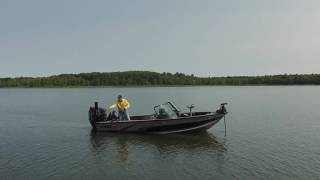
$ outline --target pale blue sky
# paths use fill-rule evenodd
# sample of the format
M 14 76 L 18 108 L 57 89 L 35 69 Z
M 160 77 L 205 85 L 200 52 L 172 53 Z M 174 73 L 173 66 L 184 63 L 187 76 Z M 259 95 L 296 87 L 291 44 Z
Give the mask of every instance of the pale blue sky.
M 147 70 L 161 72 L 180 72 L 202 76 L 251 75 L 277 74 L 284 73 L 320 73 L 320 1 L 316 0 L 181 0 L 89 0 L 0 0 L 0 77 L 31 76 L 44 76 L 63 73 L 126 71 L 127 70 Z

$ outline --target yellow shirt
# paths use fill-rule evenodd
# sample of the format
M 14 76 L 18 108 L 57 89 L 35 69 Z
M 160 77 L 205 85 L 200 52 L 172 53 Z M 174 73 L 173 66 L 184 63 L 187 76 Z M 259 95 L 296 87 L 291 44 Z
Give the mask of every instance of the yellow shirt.
M 115 108 L 116 107 L 120 110 L 128 109 L 130 107 L 130 103 L 125 99 L 122 99 L 122 102 L 117 102 L 117 103 L 110 106 L 109 108 Z

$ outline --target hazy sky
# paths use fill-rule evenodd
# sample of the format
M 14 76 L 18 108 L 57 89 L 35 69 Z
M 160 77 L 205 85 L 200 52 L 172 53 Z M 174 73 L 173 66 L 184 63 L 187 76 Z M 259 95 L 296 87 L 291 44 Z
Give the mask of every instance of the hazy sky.
M 320 0 L 177 0 L 54 0 L 0 0 L 0 77 L 27 76 L 45 76 L 54 74 L 102 71 L 102 72 L 136 70 L 147 70 L 161 72 L 181 72 L 203 76 L 248 75 L 255 75 L 289 73 L 320 73 Z

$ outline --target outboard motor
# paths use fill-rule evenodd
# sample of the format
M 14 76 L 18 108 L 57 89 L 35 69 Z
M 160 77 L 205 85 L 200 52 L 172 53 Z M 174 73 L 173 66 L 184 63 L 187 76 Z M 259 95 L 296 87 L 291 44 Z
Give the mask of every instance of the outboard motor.
M 106 110 L 102 108 L 99 108 L 98 106 L 98 102 L 95 102 L 95 103 L 94 107 L 90 107 L 89 112 L 89 120 L 92 127 L 94 129 L 96 128 L 95 125 L 96 122 L 106 121 Z
M 227 114 L 228 113 L 226 108 L 225 105 L 229 104 L 227 103 L 223 103 L 219 106 L 221 107 L 215 112 L 222 114 Z

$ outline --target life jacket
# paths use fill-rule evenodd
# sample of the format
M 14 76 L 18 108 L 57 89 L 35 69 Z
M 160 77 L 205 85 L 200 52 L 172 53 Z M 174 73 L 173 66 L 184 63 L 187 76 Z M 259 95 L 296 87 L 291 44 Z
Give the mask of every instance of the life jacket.
M 112 106 L 109 107 L 111 108 L 115 108 L 116 107 L 120 110 L 124 110 L 129 108 L 130 107 L 130 103 L 125 99 L 122 99 L 122 102 L 117 102 L 117 103 L 112 105 Z

